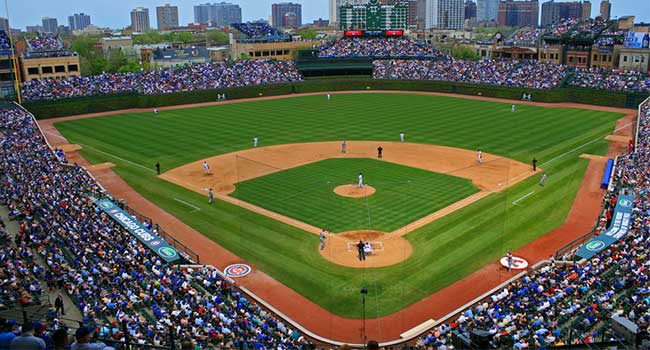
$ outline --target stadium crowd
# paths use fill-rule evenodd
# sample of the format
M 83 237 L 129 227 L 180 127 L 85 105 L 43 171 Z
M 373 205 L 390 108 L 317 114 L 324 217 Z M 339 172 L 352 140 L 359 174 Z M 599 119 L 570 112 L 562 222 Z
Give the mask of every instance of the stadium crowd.
M 0 285 L 0 297 L 3 301 L 26 297 L 26 292 L 33 294 L 43 293 L 37 279 L 45 280 L 50 290 L 61 287 L 83 314 L 85 327 L 95 331 L 103 339 L 123 342 L 127 337 L 136 344 L 168 345 L 170 329 L 181 340 L 191 340 L 198 349 L 209 346 L 267 349 L 299 349 L 307 342 L 300 334 L 248 299 L 236 288 L 208 267 L 182 269 L 166 263 L 100 210 L 94 203 L 95 199 L 107 196 L 82 167 L 67 163 L 62 152 L 50 149 L 31 115 L 18 108 L 0 109 L 2 137 L 0 141 L 0 162 L 1 176 L 0 199 L 10 210 L 10 219 L 20 222 L 13 244 L 0 245 L 0 272 L 7 276 Z M 36 253 L 43 262 L 42 268 L 31 255 Z
M 134 93 L 138 92 L 149 95 L 198 90 L 227 88 L 256 85 L 272 84 L 299 81 L 303 79 L 293 62 L 265 60 L 242 60 L 237 62 L 212 63 L 189 65 L 173 69 L 160 69 L 135 73 L 122 73 L 112 74 L 106 73 L 95 76 L 72 77 L 64 79 L 44 79 L 25 82 L 22 87 L 23 98 L 27 100 L 38 100 L 88 96 L 122 93 Z
M 10 39 L 8 35 L 4 30 L 0 30 L 0 50 L 7 50 L 11 49 L 11 44 Z
M 380 79 L 434 80 L 505 86 L 525 87 L 539 89 L 550 89 L 558 85 L 567 72 L 566 66 L 525 61 L 521 62 L 510 60 L 482 60 L 477 62 L 445 60 L 437 61 L 411 60 L 375 60 L 374 63 L 373 79 Z
M 543 30 L 538 29 L 526 28 L 515 33 L 507 42 L 510 42 L 518 44 L 524 43 L 528 43 L 532 44 L 536 43 L 540 36 Z
M 63 48 L 63 45 L 59 38 L 54 34 L 46 33 L 36 33 L 38 34 L 34 37 L 26 39 L 29 49 L 32 51 L 42 51 L 57 50 Z
M 616 202 L 616 195 L 620 190 L 634 193 L 635 197 L 631 229 L 623 238 L 584 263 L 563 263 L 552 261 L 546 265 L 529 273 L 464 311 L 459 317 L 432 330 L 418 340 L 418 347 L 425 349 L 447 349 L 452 341 L 452 332 L 467 333 L 473 330 L 488 331 L 492 347 L 521 349 L 564 345 L 570 343 L 590 343 L 610 339 L 612 333 L 604 333 L 610 325 L 610 318 L 614 315 L 625 317 L 638 325 L 647 336 L 650 323 L 650 234 L 650 102 L 641 107 L 637 149 L 630 145 L 629 151 L 620 155 L 614 180 L 617 184 L 615 191 L 606 195 L 606 206 L 613 206 Z
M 406 38 L 343 38 L 338 40 L 327 42 L 320 47 L 319 57 L 398 57 L 431 57 L 448 58 L 447 55 L 425 45 L 417 41 Z
M 249 23 L 233 23 L 232 26 L 239 31 L 248 37 L 252 39 L 261 39 L 269 37 L 280 37 L 281 33 L 277 29 L 266 23 L 260 22 L 251 22 Z
M 607 71 L 595 68 L 589 69 L 582 69 L 575 72 L 569 84 L 576 87 L 586 88 L 612 90 L 631 92 L 646 92 L 650 91 L 650 75 L 634 71 L 625 72 L 618 70 L 613 70 Z

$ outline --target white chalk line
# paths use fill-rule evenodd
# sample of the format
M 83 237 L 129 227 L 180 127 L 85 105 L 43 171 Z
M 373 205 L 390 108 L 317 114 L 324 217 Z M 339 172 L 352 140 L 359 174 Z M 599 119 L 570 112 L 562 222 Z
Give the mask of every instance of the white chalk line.
M 529 193 L 516 200 L 512 202 L 513 205 L 520 206 L 518 203 L 523 200 L 529 197 L 535 193 L 535 191 L 533 191 Z
M 105 152 L 92 147 L 79 143 L 83 148 L 87 148 L 94 151 L 105 155 L 122 161 L 127 163 L 141 168 L 147 170 L 151 172 L 155 172 L 156 171 L 152 169 L 131 161 L 112 154 L 110 153 Z
M 201 209 L 189 203 L 179 199 L 178 198 L 174 198 L 174 200 L 192 208 L 195 209 L 193 212 L 198 211 L 202 210 Z
M 604 138 L 600 137 L 584 144 L 564 153 L 557 156 L 548 161 L 543 163 L 544 166 L 553 162 L 586 146 L 601 140 Z M 614 130 L 611 135 L 612 135 L 617 131 L 624 129 L 636 123 L 629 123 L 627 124 L 622 126 Z

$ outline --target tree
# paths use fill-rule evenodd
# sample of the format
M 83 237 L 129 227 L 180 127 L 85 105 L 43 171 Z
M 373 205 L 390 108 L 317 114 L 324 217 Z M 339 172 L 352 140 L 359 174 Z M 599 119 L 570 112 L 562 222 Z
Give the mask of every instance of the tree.
M 318 33 L 315 29 L 311 28 L 306 28 L 297 32 L 297 33 L 302 39 L 307 40 L 313 40 L 317 38 L 318 34 Z
M 118 49 L 114 49 L 109 52 L 107 65 L 106 66 L 106 71 L 113 73 L 117 72 L 124 66 L 128 64 L 128 61 L 122 50 Z
M 188 32 L 175 32 L 177 33 L 172 33 L 171 36 L 170 41 L 175 42 L 180 42 L 185 44 L 190 43 L 196 41 L 196 40 L 193 33 Z
M 157 44 L 162 43 L 165 39 L 163 35 L 158 32 L 154 30 L 151 30 L 147 32 L 147 33 L 134 36 L 133 39 L 134 44 L 145 45 Z
M 207 32 L 207 34 L 209 43 L 215 45 L 221 45 L 228 44 L 229 42 L 229 35 L 219 30 L 211 30 Z
M 143 69 L 142 68 L 138 63 L 139 62 L 133 61 L 132 60 L 127 62 L 127 64 L 119 68 L 118 73 L 124 73 L 129 72 L 134 73 L 139 72 Z

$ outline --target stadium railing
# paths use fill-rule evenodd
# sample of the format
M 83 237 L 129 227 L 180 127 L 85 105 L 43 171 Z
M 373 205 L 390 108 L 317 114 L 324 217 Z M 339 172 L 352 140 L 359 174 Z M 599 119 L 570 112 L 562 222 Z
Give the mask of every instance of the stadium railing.
M 131 207 L 125 201 L 119 201 L 125 211 L 136 218 L 139 222 L 149 222 L 155 229 L 157 235 L 163 238 L 166 242 L 170 244 L 186 259 L 191 263 L 196 264 L 200 263 L 199 255 L 190 248 L 176 239 L 173 235 L 169 233 L 161 226 L 157 223 L 151 218 L 144 215 L 135 209 Z

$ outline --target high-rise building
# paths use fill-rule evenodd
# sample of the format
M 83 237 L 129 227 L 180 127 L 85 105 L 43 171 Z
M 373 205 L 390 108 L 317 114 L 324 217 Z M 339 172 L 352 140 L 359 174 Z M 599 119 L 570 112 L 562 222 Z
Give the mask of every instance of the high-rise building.
M 611 4 L 609 0 L 601 0 L 600 7 L 600 17 L 604 19 L 605 20 L 609 20 L 611 16 Z
M 91 21 L 90 16 L 83 13 L 78 13 L 80 14 L 74 14 L 68 17 L 69 29 L 72 31 L 77 30 L 81 30 L 85 29 L 89 26 L 91 25 Z
M 409 27 L 409 10 L 407 1 L 394 1 L 393 4 L 383 4 L 376 0 L 370 0 L 366 5 L 342 5 L 339 10 L 340 17 L 339 19 L 340 29 L 345 30 L 368 30 L 372 31 L 383 30 L 407 30 Z
M 134 33 L 145 33 L 150 30 L 150 25 L 149 10 L 146 8 L 139 7 L 131 11 L 131 28 Z
M 272 4 L 272 26 L 279 28 L 299 28 L 302 24 L 302 8 L 301 4 L 297 3 L 285 2 L 280 3 Z M 291 22 L 285 22 L 285 20 L 289 21 Z
M 57 33 L 58 29 L 58 22 L 56 18 L 44 17 L 42 18 L 42 22 L 43 32 L 46 33 Z
M 498 17 L 499 5 L 499 0 L 477 0 L 477 20 L 480 22 L 487 22 L 496 21 Z
M 429 29 L 433 28 L 440 29 L 448 29 L 459 30 L 464 28 L 464 0 L 426 0 L 426 28 Z
M 9 27 L 9 22 L 7 18 L 1 17 L 0 18 L 0 30 L 2 30 L 6 32 L 7 33 L 9 33 L 10 28 Z
M 498 25 L 502 26 L 525 27 L 523 26 L 537 27 L 539 24 L 539 4 L 537 0 L 523 1 L 506 0 L 499 3 L 498 21 Z
M 240 5 L 222 2 L 211 4 L 208 3 L 194 6 L 194 19 L 195 23 L 210 24 L 220 26 L 227 26 L 233 23 L 242 23 L 242 11 Z
M 172 6 L 169 4 L 164 5 L 156 7 L 157 26 L 158 30 L 162 31 L 171 29 L 179 26 L 179 21 L 178 6 Z
M 207 24 L 216 21 L 216 5 L 207 3 L 206 4 L 194 5 L 194 23 Z
M 544 26 L 549 26 L 563 19 L 572 18 L 576 19 L 581 18 L 589 18 L 591 14 L 591 3 L 588 1 L 558 2 L 552 0 L 542 4 L 541 25 Z
M 242 23 L 242 10 L 240 5 L 223 2 L 216 4 L 216 19 L 215 21 L 218 26 L 227 26 L 233 23 Z
M 464 10 L 464 18 L 465 20 L 472 19 L 477 17 L 477 6 L 475 2 L 471 0 L 467 0 L 465 1 Z

